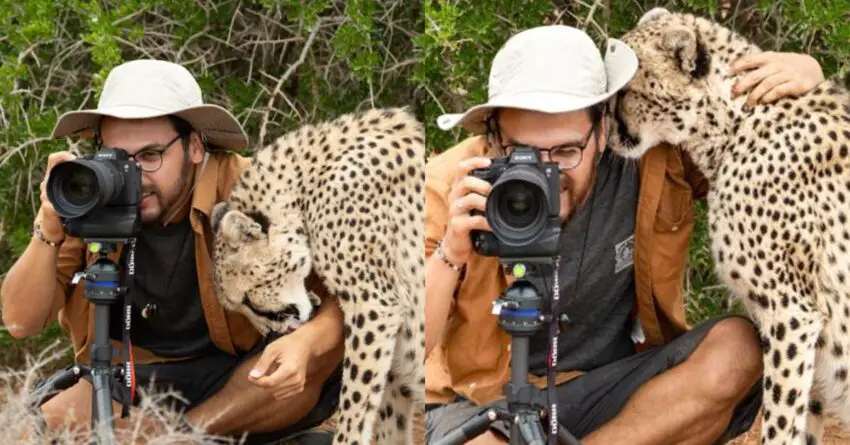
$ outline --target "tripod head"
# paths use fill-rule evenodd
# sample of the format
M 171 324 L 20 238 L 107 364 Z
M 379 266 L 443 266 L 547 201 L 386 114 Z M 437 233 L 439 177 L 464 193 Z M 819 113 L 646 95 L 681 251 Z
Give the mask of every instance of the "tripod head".
M 498 316 L 500 327 L 511 336 L 511 377 L 509 382 L 505 384 L 504 391 L 508 404 L 508 410 L 493 408 L 485 410 L 474 416 L 438 441 L 437 445 L 457 445 L 462 444 L 484 433 L 492 422 L 502 420 L 511 424 L 510 445 L 545 445 L 547 436 L 542 425 L 542 417 L 556 414 L 556 410 L 547 413 L 544 407 L 535 405 L 533 401 L 536 388 L 528 382 L 529 358 L 529 339 L 548 323 L 552 327 L 553 315 L 544 313 L 546 300 L 531 281 L 527 279 L 528 266 L 543 264 L 551 259 L 534 258 L 528 263 L 514 260 L 505 264 L 516 279 L 493 303 L 492 313 Z M 550 437 L 556 438 L 560 444 L 579 445 L 578 441 L 564 428 L 550 419 L 550 424 L 555 426 L 550 432 Z M 557 259 L 555 259 L 555 273 L 557 274 Z M 558 290 L 556 278 L 554 291 Z

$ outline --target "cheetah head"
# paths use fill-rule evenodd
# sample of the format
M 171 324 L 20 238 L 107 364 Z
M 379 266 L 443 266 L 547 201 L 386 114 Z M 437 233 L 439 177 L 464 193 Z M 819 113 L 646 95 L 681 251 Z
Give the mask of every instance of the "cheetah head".
M 284 221 L 270 225 L 263 215 L 247 215 L 237 210 L 229 209 L 227 203 L 219 203 L 214 209 L 212 217 L 214 236 L 214 281 L 218 298 L 226 309 L 243 313 L 264 336 L 270 331 L 284 333 L 289 332 L 308 320 L 319 303 L 313 294 L 306 290 L 304 282 L 311 270 L 311 259 L 306 237 L 300 222 L 289 224 Z
M 658 8 L 647 13 L 633 30 L 623 36 L 622 40 L 632 48 L 638 56 L 639 68 L 632 80 L 616 97 L 609 140 L 612 151 L 624 157 L 638 158 L 651 148 L 663 142 L 682 146 L 695 158 L 709 156 L 708 149 L 721 138 L 732 135 L 733 120 L 741 111 L 745 97 L 732 99 L 732 86 L 735 80 L 728 72 L 731 65 L 739 56 L 760 50 L 737 34 L 711 21 L 685 14 L 675 14 Z

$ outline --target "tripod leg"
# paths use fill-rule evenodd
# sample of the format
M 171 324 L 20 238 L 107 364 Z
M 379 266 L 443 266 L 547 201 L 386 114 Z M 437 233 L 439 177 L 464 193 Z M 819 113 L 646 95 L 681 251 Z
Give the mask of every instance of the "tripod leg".
M 461 445 L 477 437 L 486 432 L 493 421 L 497 420 L 497 413 L 492 409 L 488 409 L 480 412 L 466 421 L 441 439 L 437 441 L 434 445 Z
M 93 405 L 92 430 L 98 444 L 115 444 L 112 400 L 111 390 L 112 378 L 110 369 L 99 369 L 92 372 L 93 394 Z
M 58 392 L 69 388 L 78 382 L 81 377 L 88 374 L 88 367 L 75 364 L 55 374 L 38 386 L 33 392 L 30 397 L 31 408 L 36 408 L 41 406 L 55 396 Z
M 581 445 L 578 439 L 570 433 L 567 429 L 562 426 L 559 426 L 558 433 L 558 440 L 559 444 L 564 445 Z

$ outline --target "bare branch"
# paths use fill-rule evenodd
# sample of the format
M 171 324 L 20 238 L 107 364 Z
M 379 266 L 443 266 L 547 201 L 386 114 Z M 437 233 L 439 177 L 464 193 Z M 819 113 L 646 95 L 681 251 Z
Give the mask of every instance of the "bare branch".
M 281 87 L 304 61 L 308 52 L 311 47 L 322 22 L 322 19 L 318 19 L 314 25 L 297 60 L 292 64 L 288 68 L 280 78 L 277 83 L 270 96 L 266 108 L 270 111 L 274 104 L 274 99 L 280 92 Z M 268 123 L 268 113 L 263 115 L 260 127 L 260 132 L 258 140 L 258 144 L 263 145 L 266 133 L 266 127 Z

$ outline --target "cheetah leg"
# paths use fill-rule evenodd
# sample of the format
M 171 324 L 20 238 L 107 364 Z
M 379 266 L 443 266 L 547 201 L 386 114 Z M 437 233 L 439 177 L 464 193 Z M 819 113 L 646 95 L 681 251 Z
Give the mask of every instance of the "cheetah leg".
M 379 412 L 387 385 L 388 375 L 392 364 L 393 352 L 400 323 L 400 316 L 393 308 L 359 304 L 354 312 L 351 306 L 343 307 L 346 317 L 345 358 L 343 364 L 343 374 L 340 417 L 334 445 L 366 445 L 372 443 Z M 365 322 L 363 313 L 377 313 L 376 321 Z M 366 292 L 372 292 L 370 299 L 377 301 L 377 294 L 372 291 Z
M 412 425 L 413 403 L 409 391 L 403 381 L 395 372 L 391 372 L 388 377 L 387 387 L 379 414 L 378 431 L 377 436 L 379 444 L 389 443 L 413 445 Z
M 763 338 L 764 368 L 764 385 L 762 439 L 764 444 L 791 445 L 805 445 L 806 433 L 806 413 L 814 378 L 815 346 L 822 324 L 816 312 L 804 306 L 806 302 L 800 302 L 795 305 L 777 310 L 769 310 L 759 314 L 762 332 L 771 332 L 770 336 Z M 790 292 L 783 295 L 781 291 L 774 296 L 777 302 L 792 298 Z
M 394 353 L 392 370 L 388 378 L 388 383 L 381 411 L 379 428 L 386 438 L 378 443 L 408 444 L 413 445 L 413 419 L 417 406 L 423 406 L 420 402 L 424 400 L 423 349 L 421 343 L 421 337 L 414 334 L 419 328 L 405 323 L 397 334 L 398 341 Z M 411 320 L 416 320 L 416 311 L 411 311 Z
M 808 405 L 806 429 L 806 445 L 816 445 L 820 444 L 823 434 L 824 419 L 822 413 L 822 409 L 823 403 L 817 391 L 812 391 L 811 397 Z

